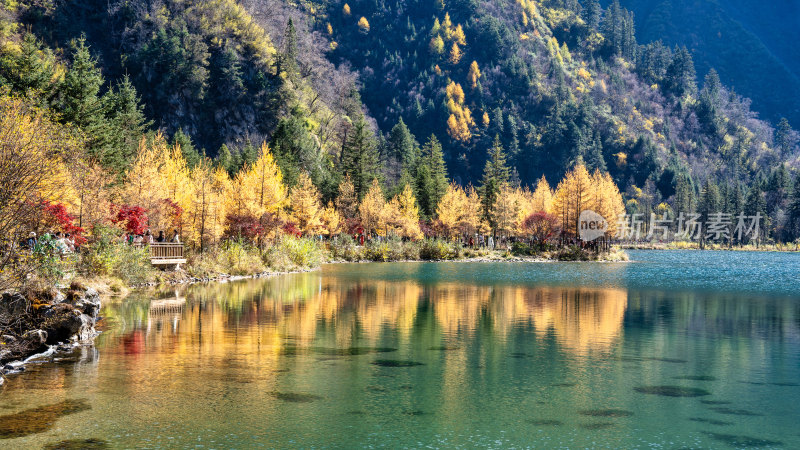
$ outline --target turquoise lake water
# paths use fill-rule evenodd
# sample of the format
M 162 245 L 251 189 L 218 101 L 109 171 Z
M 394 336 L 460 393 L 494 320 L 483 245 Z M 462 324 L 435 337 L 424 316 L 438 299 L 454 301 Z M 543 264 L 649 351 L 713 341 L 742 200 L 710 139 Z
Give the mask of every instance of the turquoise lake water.
M 94 345 L 62 360 L 31 366 L 25 374 L 10 376 L 0 390 L 0 448 L 38 448 L 61 441 L 114 448 L 397 447 L 678 448 L 800 448 L 800 254 L 678 251 L 631 251 L 629 263 L 401 263 L 328 265 L 318 272 L 139 293 L 103 306 L 104 330 Z

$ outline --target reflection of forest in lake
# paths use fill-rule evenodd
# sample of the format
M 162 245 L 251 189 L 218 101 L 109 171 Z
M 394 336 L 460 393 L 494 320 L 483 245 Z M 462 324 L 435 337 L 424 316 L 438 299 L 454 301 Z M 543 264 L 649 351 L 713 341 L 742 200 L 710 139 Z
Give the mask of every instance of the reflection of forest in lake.
M 0 395 L 0 411 L 18 418 L 49 411 L 62 401 L 83 400 L 92 408 L 59 417 L 54 428 L 2 443 L 34 448 L 66 439 L 101 439 L 118 448 L 211 446 L 229 448 L 319 446 L 478 447 L 505 446 L 634 448 L 652 445 L 712 449 L 726 442 L 760 444 L 782 442 L 786 448 L 800 448 L 796 427 L 800 401 L 800 300 L 786 295 L 787 289 L 751 293 L 708 290 L 712 267 L 703 274 L 703 290 L 675 282 L 668 288 L 649 282 L 672 263 L 673 254 L 655 254 L 652 264 L 523 264 L 417 263 L 334 265 L 317 272 L 227 283 L 200 284 L 133 293 L 129 298 L 104 305 L 105 328 L 94 348 L 86 348 L 72 361 L 39 366 L 7 382 Z
M 422 284 L 409 280 L 346 280 L 317 273 L 305 273 L 268 279 L 176 287 L 167 291 L 141 293 L 141 300 L 131 299 L 109 307 L 109 315 L 122 324 L 111 332 L 123 334 L 122 345 L 130 342 L 180 351 L 198 345 L 209 353 L 239 352 L 246 347 L 257 349 L 259 354 L 287 354 L 281 348 L 320 345 L 343 348 L 355 345 L 376 345 L 388 335 L 407 343 L 423 334 L 428 341 L 444 347 L 450 341 L 491 338 L 500 342 L 506 342 L 516 329 L 533 332 L 540 339 L 552 339 L 561 350 L 575 354 L 610 351 L 624 338 L 624 331 L 665 329 L 715 335 L 799 340 L 800 310 L 796 302 L 778 299 L 749 299 L 728 294 L 651 292 L 616 288 L 574 288 L 448 283 Z

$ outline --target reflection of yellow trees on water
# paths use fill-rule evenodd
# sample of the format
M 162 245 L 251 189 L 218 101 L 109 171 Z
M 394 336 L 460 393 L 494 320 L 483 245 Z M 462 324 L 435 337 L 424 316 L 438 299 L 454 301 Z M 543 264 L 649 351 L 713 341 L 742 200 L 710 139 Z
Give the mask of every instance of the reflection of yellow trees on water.
M 446 334 L 473 333 L 483 318 L 490 323 L 495 335 L 506 336 L 514 326 L 531 326 L 541 337 L 552 333 L 560 345 L 569 350 L 581 353 L 593 349 L 608 349 L 621 334 L 623 318 L 627 303 L 626 291 L 615 289 L 587 289 L 544 287 L 531 288 L 525 287 L 489 287 L 451 284 L 438 287 L 431 293 L 430 298 L 434 308 L 436 319 Z
M 155 295 L 142 326 L 146 335 L 142 344 L 158 346 L 177 353 L 191 349 L 209 354 L 237 353 L 246 355 L 285 354 L 287 348 L 319 346 L 343 348 L 352 346 L 376 345 L 390 333 L 404 343 L 410 341 L 413 334 L 425 333 L 431 342 L 442 342 L 487 332 L 502 340 L 516 327 L 528 327 L 542 337 L 553 335 L 563 349 L 575 352 L 609 349 L 621 335 L 623 317 L 627 302 L 626 292 L 621 290 L 543 287 L 499 287 L 447 283 L 434 286 L 423 286 L 414 282 L 373 281 L 357 282 L 311 273 L 264 280 L 193 286 L 168 294 Z M 429 308 L 433 313 L 418 326 L 420 311 Z

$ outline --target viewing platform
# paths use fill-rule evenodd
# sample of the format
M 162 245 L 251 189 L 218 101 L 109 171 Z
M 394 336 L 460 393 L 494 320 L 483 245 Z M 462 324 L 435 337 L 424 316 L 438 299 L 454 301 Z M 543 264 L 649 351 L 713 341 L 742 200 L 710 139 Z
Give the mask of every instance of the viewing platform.
M 185 264 L 186 260 L 184 256 L 184 249 L 183 244 L 179 243 L 155 242 L 157 243 L 145 244 L 137 244 L 141 247 L 149 247 L 151 264 L 155 266 L 164 266 Z

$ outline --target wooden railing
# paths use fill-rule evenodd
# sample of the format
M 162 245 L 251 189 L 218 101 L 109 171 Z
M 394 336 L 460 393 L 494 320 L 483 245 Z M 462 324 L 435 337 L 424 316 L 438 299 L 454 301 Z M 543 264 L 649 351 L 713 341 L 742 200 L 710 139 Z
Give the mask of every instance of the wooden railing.
M 151 263 L 154 265 L 165 264 L 184 264 L 186 261 L 184 255 L 184 249 L 182 244 L 178 243 L 155 242 L 150 244 L 133 244 L 139 247 L 149 247 Z

